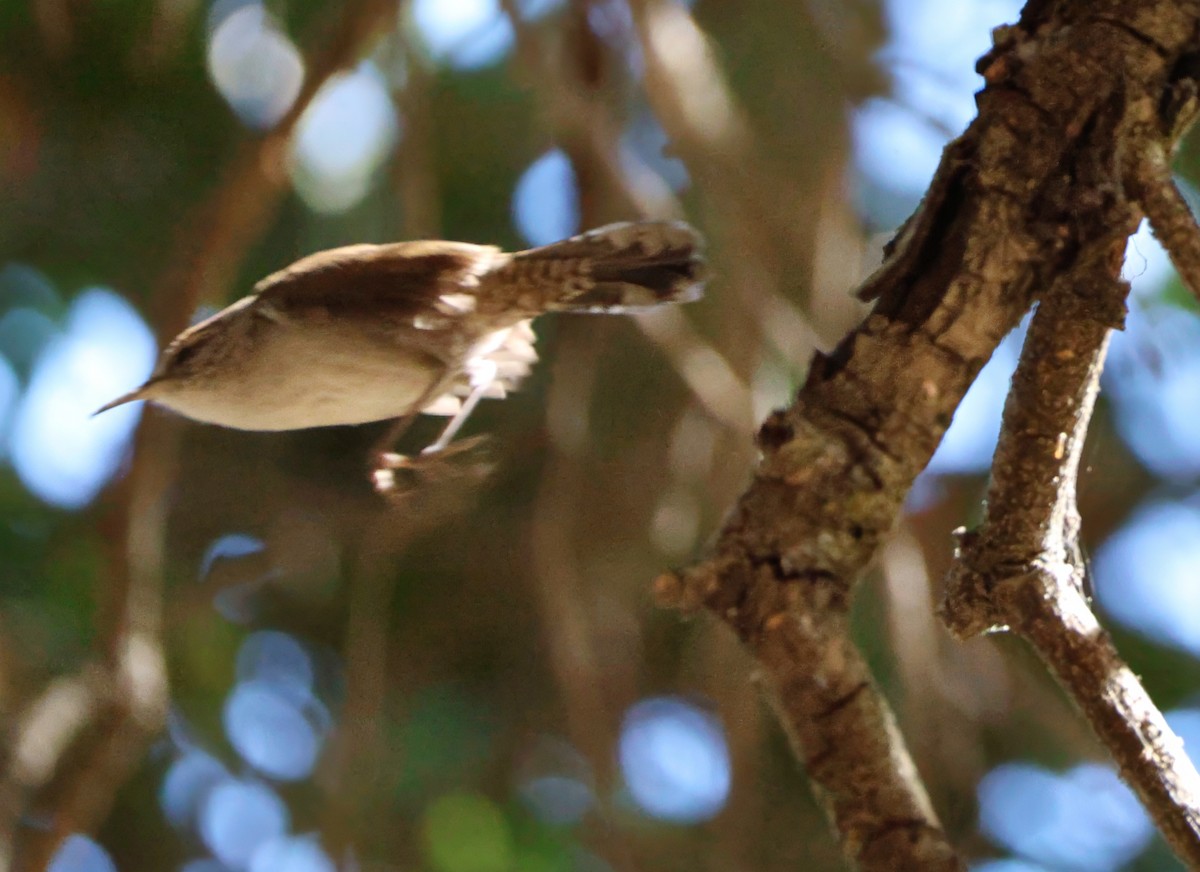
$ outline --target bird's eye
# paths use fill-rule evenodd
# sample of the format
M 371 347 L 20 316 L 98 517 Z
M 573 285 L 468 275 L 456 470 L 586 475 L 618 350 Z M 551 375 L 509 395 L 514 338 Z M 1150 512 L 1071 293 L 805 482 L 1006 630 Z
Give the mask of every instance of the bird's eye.
M 178 348 L 173 355 L 174 361 L 175 366 L 187 366 L 195 356 L 199 346 L 195 343 L 188 343 Z

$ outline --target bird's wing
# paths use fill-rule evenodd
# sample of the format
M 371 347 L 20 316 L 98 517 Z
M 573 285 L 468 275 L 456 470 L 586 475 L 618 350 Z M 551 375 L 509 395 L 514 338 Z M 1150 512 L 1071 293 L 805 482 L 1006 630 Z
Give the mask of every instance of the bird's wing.
M 285 317 L 298 309 L 324 308 L 332 315 L 356 313 L 377 314 L 386 320 L 409 319 L 438 312 L 445 308 L 454 309 L 456 295 L 473 290 L 478 283 L 478 276 L 487 271 L 501 253 L 497 247 L 442 241 L 419 241 L 376 245 L 354 245 L 312 254 L 261 280 L 254 288 L 259 300 Z

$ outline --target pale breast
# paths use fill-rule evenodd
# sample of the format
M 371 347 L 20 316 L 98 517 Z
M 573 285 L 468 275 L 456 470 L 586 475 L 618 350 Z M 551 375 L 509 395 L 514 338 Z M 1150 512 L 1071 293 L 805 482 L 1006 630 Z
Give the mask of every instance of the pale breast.
M 433 357 L 394 340 L 388 340 L 329 324 L 319 329 L 298 330 L 284 325 L 256 331 L 254 353 L 242 356 L 208 385 L 191 386 L 156 400 L 191 418 L 238 429 L 270 431 L 362 423 L 398 417 L 410 412 L 432 388 L 446 380 L 446 366 Z

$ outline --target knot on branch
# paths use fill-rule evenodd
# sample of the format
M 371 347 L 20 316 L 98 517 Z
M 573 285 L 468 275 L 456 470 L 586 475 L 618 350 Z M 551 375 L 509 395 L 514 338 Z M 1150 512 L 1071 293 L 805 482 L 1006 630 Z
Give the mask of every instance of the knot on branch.
M 652 593 L 658 607 L 675 609 L 686 613 L 693 613 L 704 607 L 717 589 L 721 571 L 711 560 L 685 569 L 666 572 L 658 576 L 652 583 Z
M 960 528 L 954 534 L 960 543 L 956 549 L 956 561 L 948 576 L 946 591 L 939 609 L 939 614 L 948 630 L 959 640 L 965 640 L 981 634 L 1006 628 L 1006 619 L 994 600 L 995 579 L 990 572 L 977 571 L 972 553 L 980 540 L 978 533 Z
M 1011 630 L 1026 636 L 1030 625 L 1039 621 L 1045 603 L 1080 602 L 1086 607 L 1086 599 L 1083 595 L 1081 569 L 1068 560 L 1048 561 L 1039 556 L 1016 562 L 1004 559 L 988 548 L 988 543 L 973 533 L 957 530 L 960 540 L 968 540 L 958 551 L 956 562 L 948 575 L 946 591 L 938 612 L 948 630 L 961 641 L 981 634 Z

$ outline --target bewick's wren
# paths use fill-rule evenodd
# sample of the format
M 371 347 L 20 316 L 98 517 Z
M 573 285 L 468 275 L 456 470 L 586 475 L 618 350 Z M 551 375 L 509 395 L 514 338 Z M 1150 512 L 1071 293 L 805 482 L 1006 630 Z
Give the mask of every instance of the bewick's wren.
M 275 431 L 400 418 L 391 438 L 420 412 L 455 416 L 429 451 L 444 448 L 482 396 L 502 396 L 520 382 L 536 359 L 530 320 L 550 311 L 616 313 L 698 298 L 704 285 L 699 235 L 684 223 L 671 222 L 611 224 L 553 244 L 517 253 L 503 253 L 497 247 L 442 241 L 347 246 L 311 255 L 257 283 L 253 293 L 178 335 L 164 350 L 151 376 L 142 386 L 104 406 L 100 412 L 134 400 L 149 400 L 197 420 L 239 429 Z

